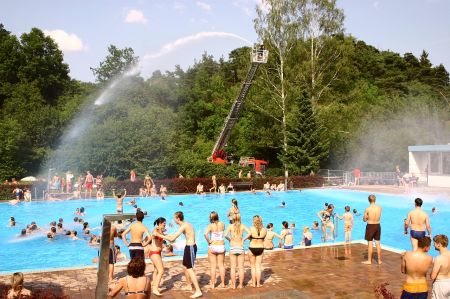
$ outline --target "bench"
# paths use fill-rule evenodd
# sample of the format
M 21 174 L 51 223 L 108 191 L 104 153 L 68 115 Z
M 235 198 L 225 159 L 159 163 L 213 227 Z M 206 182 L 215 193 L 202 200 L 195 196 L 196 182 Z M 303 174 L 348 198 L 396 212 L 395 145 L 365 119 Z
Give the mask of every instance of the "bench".
M 231 182 L 232 186 L 233 184 L 234 189 L 237 189 L 237 187 L 249 187 L 249 189 L 252 189 L 253 186 L 253 182 L 251 181 L 247 181 L 249 182 Z

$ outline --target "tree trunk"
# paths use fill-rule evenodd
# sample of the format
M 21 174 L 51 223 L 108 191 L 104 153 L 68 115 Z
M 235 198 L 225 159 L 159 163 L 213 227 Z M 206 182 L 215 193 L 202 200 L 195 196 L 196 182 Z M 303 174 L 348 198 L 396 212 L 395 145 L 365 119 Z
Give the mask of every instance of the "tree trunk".
M 287 136 L 286 115 L 286 98 L 284 82 L 284 61 L 283 57 L 280 57 L 280 73 L 281 93 L 282 115 L 282 119 L 283 147 L 284 157 L 286 157 L 287 153 Z M 285 159 L 283 159 L 283 163 L 285 175 L 285 181 L 284 186 L 285 190 L 287 189 L 288 173 L 287 167 Z

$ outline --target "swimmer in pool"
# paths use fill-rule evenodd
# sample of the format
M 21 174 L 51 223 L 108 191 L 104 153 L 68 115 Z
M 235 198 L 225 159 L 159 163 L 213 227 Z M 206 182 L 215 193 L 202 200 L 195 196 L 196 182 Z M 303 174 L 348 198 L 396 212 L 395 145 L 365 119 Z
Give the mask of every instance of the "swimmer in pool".
M 180 206 L 184 206 L 183 202 L 179 202 L 178 205 Z
M 10 217 L 9 224 L 10 228 L 11 227 L 15 226 L 16 222 L 15 223 L 15 218 L 14 217 Z
M 115 198 L 116 202 L 116 212 L 119 214 L 123 214 L 123 201 L 126 196 L 127 191 L 124 188 L 124 194 L 117 194 L 115 193 L 115 189 L 113 189 L 113 197 Z
M 312 230 L 319 230 L 319 223 L 317 221 L 313 221 Z
M 355 209 L 353 209 L 353 212 L 354 216 L 360 216 L 361 214 Z
M 282 201 L 279 207 L 284 208 L 286 207 L 286 205 L 285 201 Z

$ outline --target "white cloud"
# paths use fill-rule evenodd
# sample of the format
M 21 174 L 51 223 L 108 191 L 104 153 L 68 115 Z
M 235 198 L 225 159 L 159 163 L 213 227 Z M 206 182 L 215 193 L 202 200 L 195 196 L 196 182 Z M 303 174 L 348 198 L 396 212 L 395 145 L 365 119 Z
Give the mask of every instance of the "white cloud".
M 210 4 L 200 1 L 197 1 L 196 4 L 197 6 L 206 11 L 210 11 L 212 7 Z
M 374 1 L 373 3 L 373 7 L 376 9 L 378 9 L 380 4 L 380 2 L 378 1 Z
M 264 0 L 233 0 L 233 5 L 237 7 L 243 11 L 246 15 L 251 16 L 255 14 L 256 12 L 255 8 L 257 6 L 263 10 L 263 12 L 268 12 L 270 9 L 270 5 Z
M 127 23 L 137 23 L 146 24 L 147 22 L 147 20 L 141 10 L 131 9 L 126 16 L 125 21 Z
M 60 49 L 64 52 L 78 52 L 87 50 L 87 47 L 77 35 L 72 33 L 71 34 L 66 32 L 65 31 L 60 29 L 55 29 L 57 30 L 44 30 L 44 34 L 51 37 L 58 45 Z
M 184 13 L 184 12 L 186 8 L 187 7 L 183 4 L 179 2 L 175 2 L 173 6 L 174 9 L 180 13 Z

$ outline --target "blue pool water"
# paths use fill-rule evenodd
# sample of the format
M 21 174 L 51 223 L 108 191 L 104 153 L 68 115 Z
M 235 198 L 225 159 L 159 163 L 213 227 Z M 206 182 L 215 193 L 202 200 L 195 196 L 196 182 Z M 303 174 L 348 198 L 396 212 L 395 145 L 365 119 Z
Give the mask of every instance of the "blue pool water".
M 0 204 L 0 273 L 55 268 L 61 268 L 92 265 L 92 259 L 97 256 L 97 248 L 88 245 L 88 239 L 73 240 L 61 235 L 50 241 L 46 237 L 50 222 L 63 217 L 65 229 L 76 230 L 82 235 L 82 226 L 73 223 L 74 212 L 77 207 L 85 207 L 85 214 L 84 220 L 89 222 L 91 228 L 99 227 L 103 213 L 115 213 L 115 200 L 109 199 L 98 201 L 94 199 L 53 202 L 43 202 L 21 203 L 17 206 L 6 204 Z M 346 204 L 362 213 L 368 204 L 367 199 L 369 193 L 334 189 L 312 189 L 307 190 L 274 193 L 269 197 L 262 193 L 255 194 L 245 193 L 200 196 L 192 195 L 169 196 L 167 201 L 161 201 L 157 198 L 137 199 L 137 205 L 150 214 L 143 221 L 151 229 L 154 220 L 161 215 L 172 222 L 173 212 L 180 210 L 185 213 L 185 219 L 194 225 L 200 254 L 206 253 L 207 244 L 202 235 L 209 221 L 209 212 L 213 210 L 218 211 L 221 221 L 228 222 L 226 217 L 232 198 L 237 198 L 244 224 L 251 225 L 251 217 L 256 214 L 261 215 L 265 226 L 269 221 L 273 223 L 276 231 L 280 233 L 282 221 L 295 222 L 297 228 L 293 236 L 296 244 L 301 241 L 302 227 L 306 225 L 310 226 L 314 220 L 318 220 L 317 213 L 324 207 L 324 202 L 333 203 L 338 214 L 342 214 Z M 414 207 L 413 196 L 401 196 L 378 194 L 376 202 L 383 207 L 382 226 L 382 243 L 399 249 L 410 249 L 409 237 L 403 235 L 403 220 L 410 209 Z M 424 197 L 424 209 L 429 212 L 433 206 L 438 207 L 438 214 L 430 216 L 433 235 L 440 233 L 450 235 L 449 221 L 450 215 L 450 200 L 437 196 L 432 198 Z M 18 238 L 19 231 L 32 221 L 36 221 L 38 225 L 43 228 L 42 232 L 25 238 Z M 355 218 L 355 227 L 353 231 L 353 240 L 363 239 L 365 226 L 361 216 Z M 321 242 L 320 232 L 313 231 L 313 245 Z M 16 227 L 7 227 L 10 216 L 14 216 L 17 222 Z M 339 235 L 336 241 L 343 241 L 342 222 L 339 226 Z M 135 209 L 125 204 L 125 213 L 133 213 Z M 121 240 L 117 240 L 123 252 L 129 254 Z M 280 201 L 286 201 L 286 208 L 279 208 Z M 90 232 L 100 235 L 100 229 Z M 184 207 L 177 206 L 180 201 L 184 202 Z M 169 228 L 169 233 L 177 228 Z M 429 253 L 436 255 L 433 249 Z

